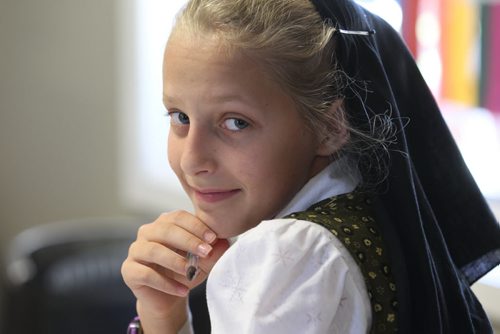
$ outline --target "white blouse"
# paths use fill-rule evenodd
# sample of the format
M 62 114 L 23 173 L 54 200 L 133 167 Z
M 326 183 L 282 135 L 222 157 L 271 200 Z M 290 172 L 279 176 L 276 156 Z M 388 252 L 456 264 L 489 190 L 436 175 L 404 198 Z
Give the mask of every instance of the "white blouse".
M 236 241 L 219 260 L 213 268 L 207 280 L 207 300 L 213 334 L 245 334 L 336 333 L 349 334 L 368 333 L 371 322 L 371 306 L 361 272 L 348 251 L 332 233 L 318 224 L 294 219 L 271 219 L 263 222 L 239 236 Z M 358 183 L 356 179 L 345 177 L 337 164 L 333 163 L 311 179 L 277 217 L 282 217 L 294 212 L 305 210 L 313 204 L 329 197 L 353 191 Z M 181 333 L 193 332 L 187 323 Z

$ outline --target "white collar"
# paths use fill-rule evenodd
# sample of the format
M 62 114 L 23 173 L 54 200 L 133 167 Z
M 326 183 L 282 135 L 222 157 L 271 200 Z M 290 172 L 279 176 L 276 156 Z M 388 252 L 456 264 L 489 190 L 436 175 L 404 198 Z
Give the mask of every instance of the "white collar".
M 312 205 L 320 201 L 330 197 L 351 192 L 356 188 L 360 181 L 360 177 L 356 174 L 345 172 L 345 165 L 340 161 L 334 161 L 319 173 L 310 179 L 285 207 L 274 217 L 278 218 L 286 216 L 294 212 L 298 212 L 306 210 Z

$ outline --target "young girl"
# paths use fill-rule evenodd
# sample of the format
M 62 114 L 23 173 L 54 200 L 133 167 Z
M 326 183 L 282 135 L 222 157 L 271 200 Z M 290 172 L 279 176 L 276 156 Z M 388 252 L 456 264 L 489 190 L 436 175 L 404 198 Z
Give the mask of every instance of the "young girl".
M 176 211 L 162 214 L 155 222 L 142 226 L 122 268 L 124 279 L 136 296 L 140 320 L 133 323 L 147 334 L 192 332 L 187 302 L 188 292 L 208 279 L 206 291 L 212 333 L 473 333 L 492 333 L 490 322 L 468 286 L 500 262 L 500 228 L 469 173 L 441 117 L 439 110 L 398 34 L 383 21 L 347 0 L 191 0 L 179 17 L 166 47 L 164 67 L 164 100 L 171 122 L 168 146 L 169 161 L 195 208 L 194 213 Z M 238 236 L 231 248 L 227 239 Z

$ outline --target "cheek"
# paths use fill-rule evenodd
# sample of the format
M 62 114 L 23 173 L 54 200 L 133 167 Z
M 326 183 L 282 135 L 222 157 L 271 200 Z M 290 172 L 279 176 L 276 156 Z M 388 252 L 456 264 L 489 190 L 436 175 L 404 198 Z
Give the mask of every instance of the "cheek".
M 167 148 L 167 153 L 168 161 L 171 167 L 176 172 L 179 166 L 181 152 L 180 145 L 176 144 L 175 140 L 170 137 L 169 136 Z
M 281 141 L 275 144 L 272 152 L 272 157 L 273 163 L 281 168 L 294 169 L 298 167 L 302 169 L 306 169 L 315 156 L 315 148 L 314 143 L 309 134 L 299 131 L 287 134 L 286 136 L 280 136 Z
M 269 146 L 265 149 L 258 150 L 255 154 L 250 154 L 240 159 L 238 165 L 239 175 L 246 180 L 248 184 L 256 188 L 272 184 L 282 186 L 281 181 L 288 178 L 288 175 L 294 173 L 294 166 L 295 164 L 293 151 L 283 150 L 279 147 L 273 146 L 272 148 Z

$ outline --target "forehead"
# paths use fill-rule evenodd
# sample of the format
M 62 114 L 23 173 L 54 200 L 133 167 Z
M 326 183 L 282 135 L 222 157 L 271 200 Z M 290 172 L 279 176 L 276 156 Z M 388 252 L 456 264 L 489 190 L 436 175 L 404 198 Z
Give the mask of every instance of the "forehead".
M 189 37 L 182 35 L 177 35 L 170 38 L 165 51 L 164 64 L 164 93 L 168 98 L 180 94 L 185 94 L 208 97 L 220 95 L 238 95 L 246 99 L 265 103 L 277 98 L 291 99 L 272 78 L 258 62 L 241 52 L 229 50 L 214 38 Z
M 165 49 L 164 60 L 164 71 L 169 71 L 174 69 L 175 65 L 194 66 L 197 68 L 204 66 L 210 67 L 211 66 L 218 67 L 222 70 L 245 70 L 260 71 L 263 76 L 264 72 L 258 63 L 251 58 L 247 56 L 242 52 L 228 46 L 215 37 L 210 35 L 205 35 L 201 36 L 190 34 L 183 34 L 179 32 L 170 37 Z

